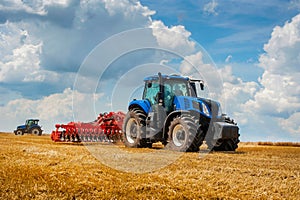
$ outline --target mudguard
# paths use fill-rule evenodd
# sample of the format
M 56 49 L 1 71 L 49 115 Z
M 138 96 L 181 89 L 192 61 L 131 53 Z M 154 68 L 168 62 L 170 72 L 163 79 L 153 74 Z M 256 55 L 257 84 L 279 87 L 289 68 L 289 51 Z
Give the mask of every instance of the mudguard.
M 147 100 L 137 100 L 135 99 L 129 103 L 129 105 L 128 109 L 130 109 L 135 106 L 137 106 L 141 107 L 146 114 L 148 114 L 151 108 L 151 105 L 149 101 Z

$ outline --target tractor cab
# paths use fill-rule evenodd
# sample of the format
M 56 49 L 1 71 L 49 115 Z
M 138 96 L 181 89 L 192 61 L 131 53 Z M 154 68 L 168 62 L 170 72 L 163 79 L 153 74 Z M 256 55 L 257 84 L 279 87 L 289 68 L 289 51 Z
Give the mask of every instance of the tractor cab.
M 188 97 L 197 97 L 196 84 L 198 82 L 201 89 L 203 91 L 204 85 L 202 80 L 195 80 L 184 77 L 177 75 L 163 75 L 159 74 L 157 75 L 148 77 L 144 79 L 145 85 L 142 99 L 150 102 L 151 106 L 156 105 L 160 105 L 164 107 L 167 114 L 174 110 L 173 104 L 174 98 L 179 96 Z
M 25 125 L 28 127 L 30 127 L 34 125 L 38 125 L 39 120 L 37 119 L 28 119 L 27 121 L 26 119 Z

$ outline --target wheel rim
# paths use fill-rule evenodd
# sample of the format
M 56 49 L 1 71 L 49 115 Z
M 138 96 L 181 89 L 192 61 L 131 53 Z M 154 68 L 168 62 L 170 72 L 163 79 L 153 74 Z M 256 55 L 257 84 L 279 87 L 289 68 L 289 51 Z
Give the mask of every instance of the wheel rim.
M 18 132 L 17 130 L 17 135 L 21 135 L 22 133 L 23 132 L 19 130 Z
M 127 123 L 126 128 L 126 138 L 129 143 L 133 144 L 135 141 L 137 137 L 138 130 L 138 126 L 136 120 L 134 118 L 130 118 Z
M 184 145 L 186 138 L 186 133 L 182 125 L 179 124 L 175 126 L 172 132 L 172 139 L 175 146 L 179 147 L 183 145 Z

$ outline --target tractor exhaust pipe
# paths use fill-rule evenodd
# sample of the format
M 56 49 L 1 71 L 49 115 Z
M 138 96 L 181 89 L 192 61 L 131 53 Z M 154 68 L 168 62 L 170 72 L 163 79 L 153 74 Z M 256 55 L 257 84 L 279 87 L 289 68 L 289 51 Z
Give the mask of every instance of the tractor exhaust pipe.
M 162 106 L 164 106 L 164 88 L 162 76 L 160 71 L 158 74 L 159 81 L 159 85 L 158 100 L 158 104 Z

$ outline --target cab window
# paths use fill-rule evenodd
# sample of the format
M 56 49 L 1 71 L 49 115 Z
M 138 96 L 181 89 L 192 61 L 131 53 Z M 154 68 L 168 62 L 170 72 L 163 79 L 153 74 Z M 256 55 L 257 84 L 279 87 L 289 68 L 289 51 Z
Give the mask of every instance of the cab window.
M 159 84 L 160 83 L 152 81 L 154 82 L 146 82 L 145 87 L 144 93 L 143 95 L 143 99 L 148 99 L 150 101 L 151 105 L 157 104 L 157 94 L 159 91 Z

